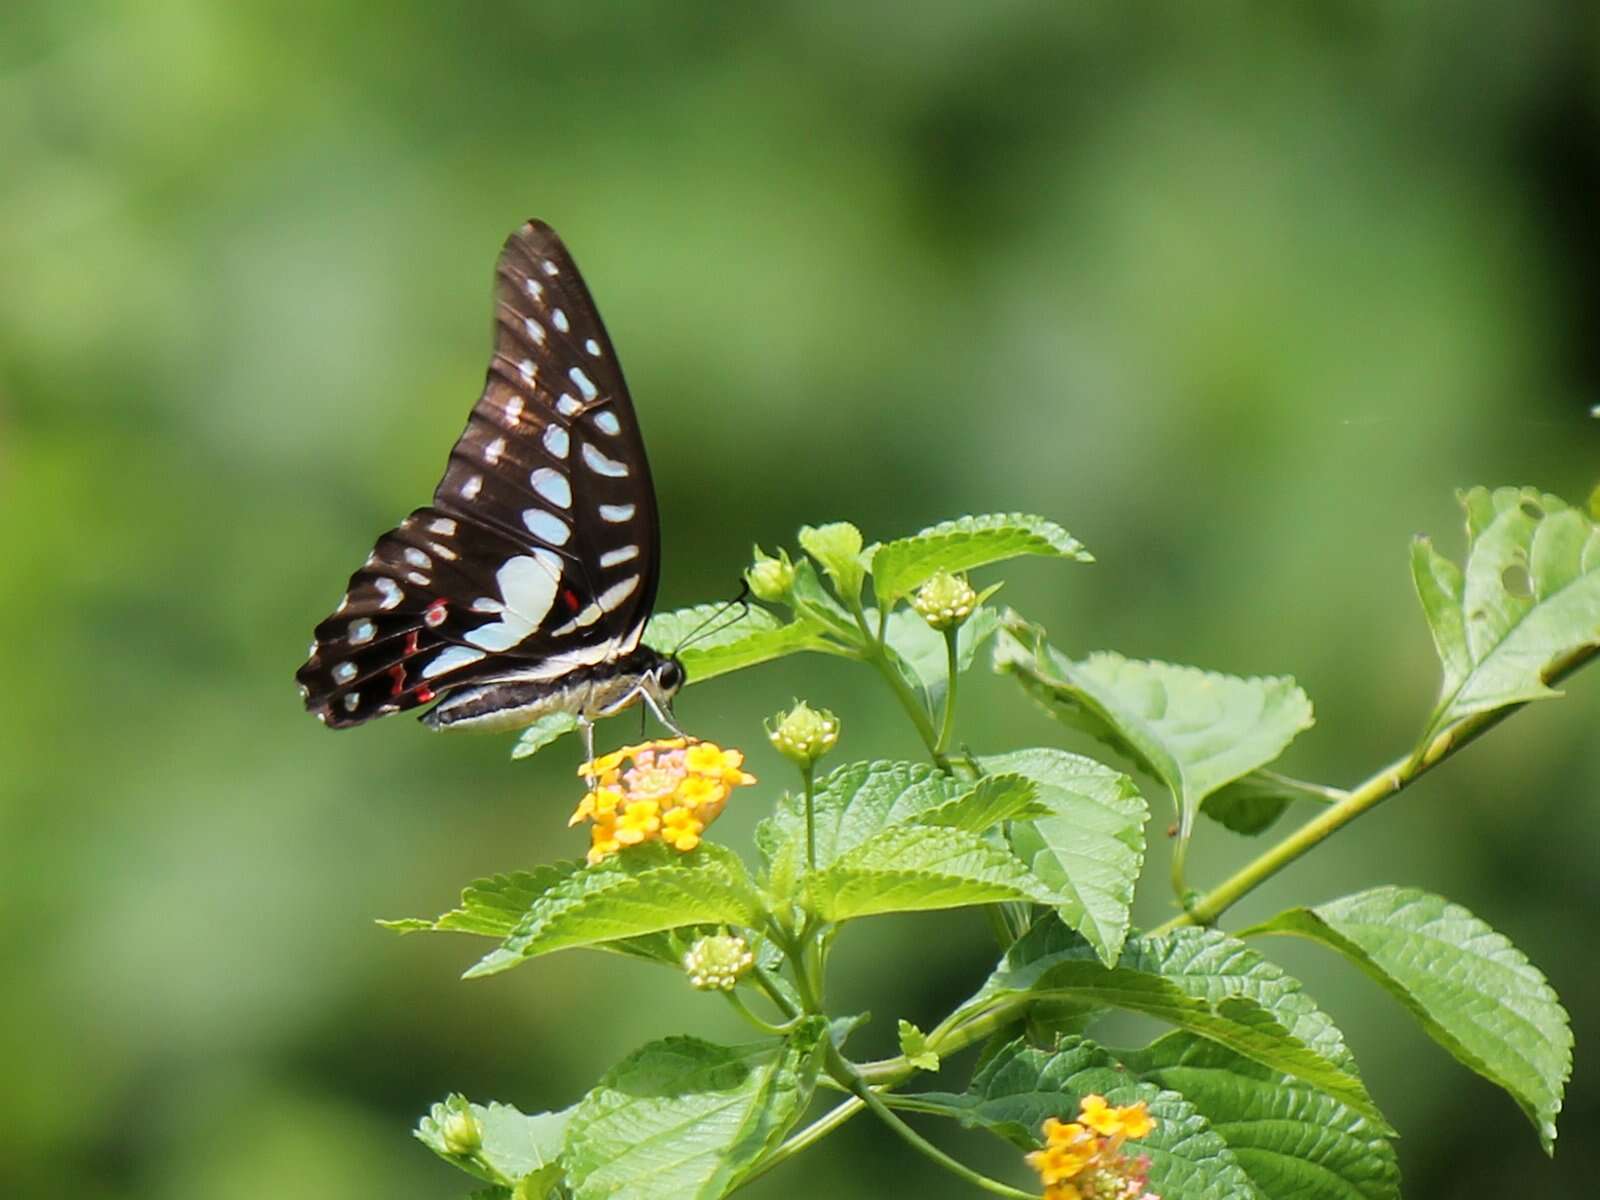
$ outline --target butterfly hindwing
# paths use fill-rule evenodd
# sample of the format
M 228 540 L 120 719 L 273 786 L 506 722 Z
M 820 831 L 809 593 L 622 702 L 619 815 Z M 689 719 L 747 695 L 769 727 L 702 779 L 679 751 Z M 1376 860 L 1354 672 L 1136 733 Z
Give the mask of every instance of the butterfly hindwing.
M 495 343 L 485 385 L 451 456 L 430 508 L 419 509 L 379 539 L 366 563 L 352 576 L 341 608 L 318 626 L 311 656 L 297 676 L 311 710 L 336 728 L 430 702 L 449 689 L 500 678 L 556 678 L 574 667 L 600 664 L 635 648 L 653 602 L 659 570 L 658 516 L 643 444 L 617 357 L 575 264 L 550 227 L 530 221 L 509 238 L 496 265 Z

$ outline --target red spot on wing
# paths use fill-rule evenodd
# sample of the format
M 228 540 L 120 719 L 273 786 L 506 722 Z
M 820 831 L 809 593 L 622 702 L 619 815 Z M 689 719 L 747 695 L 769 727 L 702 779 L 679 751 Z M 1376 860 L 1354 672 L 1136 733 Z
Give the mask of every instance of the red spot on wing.
M 391 696 L 399 696 L 405 691 L 405 669 L 400 663 L 388 668 L 388 673 L 392 679 Z
M 439 599 L 433 602 L 424 613 L 424 622 L 430 627 L 436 627 L 444 622 L 446 618 L 447 600 Z
M 427 703 L 432 701 L 435 697 L 435 692 L 430 688 L 425 686 L 418 689 L 416 696 L 419 703 Z
M 581 606 L 581 600 L 577 593 L 571 588 L 565 588 L 562 594 L 563 601 L 571 612 L 577 613 Z
M 405 648 L 405 654 L 409 656 L 417 654 L 419 649 L 419 631 L 413 629 L 408 633 Z

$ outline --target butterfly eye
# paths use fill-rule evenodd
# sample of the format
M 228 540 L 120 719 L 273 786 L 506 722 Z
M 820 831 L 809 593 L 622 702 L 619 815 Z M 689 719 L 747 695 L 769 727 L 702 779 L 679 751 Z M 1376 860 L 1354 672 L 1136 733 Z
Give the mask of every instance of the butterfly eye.
M 685 673 L 680 663 L 675 658 L 668 658 L 657 670 L 656 677 L 658 685 L 662 690 L 669 693 L 675 692 L 685 683 Z

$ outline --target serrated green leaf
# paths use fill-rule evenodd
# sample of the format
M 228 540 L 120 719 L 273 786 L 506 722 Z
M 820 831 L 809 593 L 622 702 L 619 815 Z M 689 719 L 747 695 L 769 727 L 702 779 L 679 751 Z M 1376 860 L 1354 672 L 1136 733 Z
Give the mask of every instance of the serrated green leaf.
M 799 530 L 797 538 L 801 546 L 823 569 L 833 582 L 835 590 L 841 600 L 851 604 L 860 595 L 865 569 L 862 562 L 863 539 L 859 530 L 848 522 L 835 522 L 816 527 L 806 526 Z
M 871 557 L 874 588 L 880 604 L 887 606 L 909 593 L 939 570 L 956 573 L 1025 555 L 1060 557 L 1088 563 L 1092 558 L 1079 542 L 1053 521 L 1027 514 L 992 514 L 964 517 L 932 526 L 914 535 L 879 545 Z
M 843 765 L 817 781 L 814 798 L 817 865 L 821 869 L 889 825 L 904 822 L 962 795 L 969 786 L 954 780 L 931 765 L 873 761 Z M 775 806 L 773 815 L 760 823 L 755 836 L 774 876 L 796 871 L 804 861 L 805 822 L 803 796 L 788 794 Z
M 1464 1065 L 1506 1090 L 1531 1120 L 1547 1153 L 1552 1152 L 1565 1083 L 1570 1076 L 1572 1037 L 1566 1013 L 1542 974 L 1509 941 L 1463 907 L 1415 888 L 1379 887 L 1311 908 L 1291 909 L 1244 933 L 1286 933 L 1312 938 L 1340 952 L 1392 994 L 1417 1018 L 1426 1032 Z
M 563 1156 L 575 1200 L 657 1200 L 661 1197 L 712 1200 L 729 1192 L 740 1176 L 778 1143 L 809 1102 L 825 1023 L 814 1018 L 801 1033 L 782 1041 L 730 1048 L 683 1036 L 648 1044 L 612 1069 L 576 1108 Z
M 1173 795 L 1179 814 L 1180 838 L 1189 837 L 1200 803 L 1212 792 L 1277 758 L 1296 734 L 1312 725 L 1312 705 L 1290 677 L 1240 678 L 1167 663 L 1130 660 L 1107 651 L 1075 663 L 1040 640 L 1034 649 L 1025 641 L 1034 631 L 1017 621 L 1009 621 L 995 650 L 996 668 L 1012 675 L 1053 715 L 1115 747 L 1164 784 Z
M 806 617 L 785 623 L 765 609 L 750 605 L 740 614 L 723 605 L 706 604 L 655 615 L 650 620 L 643 638 L 646 645 L 663 653 L 676 653 L 683 665 L 690 684 L 804 651 L 840 653 L 839 648 L 824 636 L 824 626 Z
M 414 1136 L 449 1163 L 486 1182 L 511 1188 L 531 1178 L 534 1185 L 552 1185 L 560 1176 L 559 1156 L 574 1109 L 527 1115 L 510 1105 L 493 1102 L 486 1106 L 470 1103 L 462 1096 L 453 1096 L 433 1106 L 414 1131 Z M 444 1128 L 452 1113 L 469 1113 L 481 1134 L 481 1147 L 468 1157 L 452 1153 L 446 1143 Z M 524 1190 L 533 1195 L 542 1195 L 542 1187 Z
M 1183 1095 L 1209 1122 L 1265 1197 L 1297 1196 L 1310 1200 L 1400 1200 L 1399 1172 L 1392 1145 L 1372 1123 L 1333 1098 L 1195 1035 L 1176 1031 L 1139 1050 L 1113 1052 L 1124 1065 L 1145 1080 Z
M 1064 922 L 1087 938 L 1105 965 L 1114 965 L 1128 931 L 1134 891 L 1142 867 L 1145 847 L 1143 828 L 1148 816 L 1147 804 L 1130 778 L 1092 760 L 1056 749 L 1038 748 L 980 759 L 985 771 L 1017 774 L 1034 782 L 1037 800 L 1050 814 L 1011 829 L 1012 848 L 1033 873 L 1061 897 L 1055 910 Z
M 1052 811 L 1036 799 L 1037 789 L 1033 781 L 1020 774 L 1005 773 L 988 775 L 978 780 L 963 795 L 917 814 L 912 820 L 915 824 L 955 828 L 971 833 L 981 833 L 1004 821 L 1025 819 L 1047 814 Z
M 546 746 L 579 728 L 578 718 L 571 713 L 555 712 L 541 717 L 522 730 L 511 752 L 512 760 L 518 760 L 530 757 Z
M 763 913 L 760 897 L 738 857 L 725 848 L 706 842 L 693 852 L 681 855 L 661 845 L 640 846 L 590 867 L 581 868 L 548 887 L 533 900 L 505 942 L 466 973 L 467 979 L 496 973 L 536 956 L 560 950 L 601 944 L 688 925 L 708 924 L 753 925 Z
M 1412 575 L 1444 670 L 1441 692 L 1424 740 L 1470 714 L 1559 695 L 1546 684 L 1544 673 L 1564 654 L 1600 643 L 1600 529 L 1583 512 L 1532 488 L 1479 488 L 1463 493 L 1469 540 L 1464 570 L 1458 569 L 1421 537 L 1413 544 Z
M 1180 929 L 1169 934 L 1130 939 L 1116 967 L 1106 968 L 1083 938 L 1053 918 L 1036 923 L 1011 949 L 985 985 L 945 1023 L 948 1028 L 997 1009 L 1041 1002 L 1085 1011 L 1118 1008 L 1152 1016 L 1220 1043 L 1253 1060 L 1323 1090 L 1375 1122 L 1383 1120 L 1355 1072 L 1353 1061 L 1336 1027 L 1303 992 L 1300 984 L 1237 940 L 1214 930 Z
M 898 1043 L 902 1055 L 911 1066 L 922 1071 L 933 1072 L 939 1070 L 940 1056 L 928 1046 L 926 1035 L 915 1024 L 900 1018 L 897 1022 Z
M 883 830 L 808 879 L 811 900 L 816 912 L 829 922 L 894 912 L 923 911 L 1005 901 L 1052 903 L 1058 898 L 1007 850 L 959 829 L 912 825 L 895 825 Z
M 1144 1102 L 1156 1125 L 1147 1136 L 1127 1144 L 1126 1152 L 1150 1157 L 1150 1191 L 1175 1200 L 1248 1200 L 1261 1195 L 1225 1140 L 1184 1096 L 1132 1078 L 1109 1052 L 1086 1040 L 1069 1039 L 1055 1051 L 1031 1048 L 1019 1040 L 1004 1047 L 978 1071 L 966 1093 L 923 1093 L 897 1097 L 895 1106 L 951 1117 L 968 1126 L 987 1130 L 1026 1150 L 1041 1143 L 1041 1128 L 1046 1117 L 1073 1120 L 1084 1095 L 1097 1093 L 1116 1106 Z
M 411 919 L 377 922 L 384 927 L 403 933 L 423 931 L 469 933 L 500 938 L 511 935 L 538 897 L 579 870 L 581 865 L 575 861 L 543 865 L 532 872 L 520 871 L 475 880 L 462 891 L 460 906 L 433 920 Z
M 1294 800 L 1309 800 L 1326 806 L 1344 795 L 1335 789 L 1302 781 L 1267 770 L 1257 770 L 1228 784 L 1206 797 L 1201 806 L 1201 812 L 1233 832 L 1249 836 L 1262 833 L 1273 825 Z
M 937 714 L 942 708 L 948 687 L 947 652 L 943 634 L 931 628 L 922 617 L 909 609 L 896 609 L 889 614 L 885 630 L 885 642 L 894 653 L 908 680 L 923 696 L 929 712 Z M 979 606 L 959 628 L 957 636 L 957 670 L 964 673 L 972 666 L 978 651 L 999 629 L 1000 615 L 991 608 Z

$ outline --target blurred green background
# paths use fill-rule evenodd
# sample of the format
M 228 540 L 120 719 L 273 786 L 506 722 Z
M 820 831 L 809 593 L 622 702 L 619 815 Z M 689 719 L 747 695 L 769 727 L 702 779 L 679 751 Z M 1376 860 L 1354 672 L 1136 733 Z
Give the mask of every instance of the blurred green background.
M 309 636 L 376 535 L 428 496 L 483 377 L 493 257 L 505 233 L 533 214 L 557 225 L 582 263 L 628 368 L 662 496 L 666 606 L 730 595 L 753 542 L 783 543 L 801 522 L 848 518 L 884 538 L 966 511 L 1033 510 L 1061 520 L 1099 556 L 1094 567 L 1020 563 L 1004 595 L 1074 652 L 1105 647 L 1242 674 L 1292 672 L 1316 701 L 1320 724 L 1290 749 L 1286 769 L 1348 784 L 1403 749 L 1433 697 L 1437 668 L 1407 577 L 1407 538 L 1426 530 L 1459 554 L 1456 486 L 1527 482 L 1580 500 L 1600 477 L 1600 234 L 1600 36 L 1586 0 L 1279 6 L 987 4 L 359 5 L 13 0 L 0 15 L 0 590 L 7 614 L 0 859 L 0 1195 L 155 1200 L 458 1196 L 467 1186 L 407 1136 L 417 1113 L 451 1089 L 536 1109 L 566 1105 L 632 1046 L 673 1031 L 740 1039 L 725 1010 L 652 969 L 580 952 L 465 985 L 473 945 L 381 933 L 371 918 L 438 912 L 469 877 L 576 853 L 572 743 L 513 766 L 507 738 L 435 737 L 402 718 L 335 737 L 301 713 L 291 677 Z M 1554 1165 L 1508 1099 L 1453 1064 L 1375 987 L 1309 947 L 1269 943 L 1342 1024 L 1401 1141 L 1407 1196 L 1591 1195 L 1600 1166 L 1600 974 L 1593 928 L 1600 905 L 1600 676 L 1590 672 L 1251 897 L 1229 923 L 1390 880 L 1448 893 L 1508 934 L 1548 973 L 1573 1013 L 1580 1053 Z M 974 984 L 990 951 L 981 920 L 943 916 L 865 924 L 844 941 L 834 985 L 840 1004 L 876 1014 L 857 1049 L 887 1052 L 896 1015 L 927 1023 Z M 693 688 L 678 710 L 693 731 L 746 747 L 769 789 L 786 779 L 757 722 L 797 693 L 838 710 L 850 756 L 914 754 L 889 699 L 846 663 L 805 660 Z M 861 1120 L 750 1195 L 963 1195 L 949 1179 Z M 979 674 L 967 691 L 963 734 L 977 748 L 1069 741 L 1003 681 Z M 1208 825 L 1192 875 L 1215 881 L 1249 847 Z M 1140 920 L 1168 915 L 1161 802 Z M 717 833 L 745 848 L 761 799 L 726 816 Z M 959 1150 L 1020 1179 L 1014 1157 L 967 1137 Z

